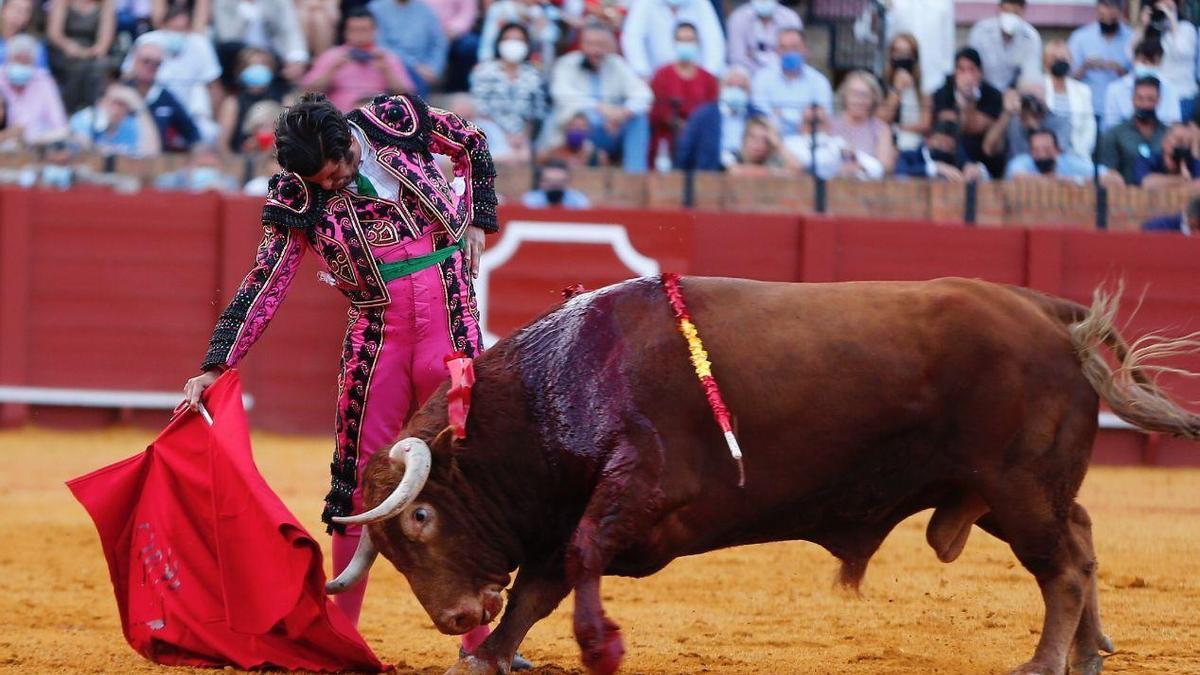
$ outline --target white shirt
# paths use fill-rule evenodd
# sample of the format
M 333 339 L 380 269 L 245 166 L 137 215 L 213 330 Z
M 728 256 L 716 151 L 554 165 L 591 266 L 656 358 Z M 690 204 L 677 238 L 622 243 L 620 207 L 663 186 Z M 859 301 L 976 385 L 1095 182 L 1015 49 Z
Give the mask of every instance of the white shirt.
M 1054 90 L 1052 76 L 1046 75 L 1043 84 L 1046 94 L 1046 102 L 1049 110 L 1070 120 L 1071 130 L 1071 141 L 1070 150 L 1082 157 L 1092 157 L 1097 135 L 1097 125 L 1092 100 L 1092 89 L 1082 82 L 1069 78 L 1065 79 L 1066 89 L 1065 93 L 1060 95 Z
M 157 72 L 155 81 L 169 90 L 180 102 L 192 117 L 205 140 L 213 140 L 217 131 L 208 85 L 219 78 L 222 71 L 212 42 L 209 38 L 194 32 L 180 33 L 162 30 L 157 30 L 143 34 L 135 44 L 149 43 L 160 47 L 163 51 L 163 60 Z M 123 71 L 129 67 L 135 49 L 130 49 L 123 66 Z
M 1040 79 L 1042 72 L 1042 39 L 1037 30 L 1021 18 L 1010 41 L 1005 43 L 998 16 L 979 21 L 973 26 L 968 37 L 968 44 L 979 52 L 982 62 L 984 79 L 1001 91 L 1009 90 L 1015 79 L 1028 80 Z
M 361 149 L 361 158 L 358 171 L 371 182 L 378 196 L 383 199 L 398 203 L 400 187 L 399 180 L 384 168 L 378 161 L 377 154 L 366 138 L 364 132 L 351 122 L 350 127 L 351 133 Z M 357 192 L 356 184 L 352 181 L 347 188 Z
M 638 76 L 649 79 L 660 66 L 676 61 L 674 33 L 676 25 L 684 21 L 696 26 L 701 53 L 699 65 L 717 77 L 724 71 L 726 50 L 725 37 L 715 10 L 710 0 L 678 0 L 683 3 L 677 8 L 673 8 L 664 0 L 634 0 L 626 17 L 621 36 L 621 51 Z
M 1134 83 L 1137 78 L 1136 72 L 1131 72 L 1108 85 L 1105 94 L 1105 106 L 1103 116 L 1102 131 L 1117 125 L 1133 116 L 1134 108 L 1132 100 Z M 1160 78 L 1160 97 L 1156 110 L 1159 121 L 1168 126 L 1181 121 L 1181 108 L 1179 98 L 1170 81 Z
M 1198 89 L 1196 79 L 1198 34 L 1195 26 L 1187 21 L 1179 21 L 1173 30 L 1162 34 L 1161 42 L 1164 52 L 1162 61 L 1158 68 L 1162 78 L 1168 81 L 1180 99 L 1188 99 L 1196 96 Z M 1142 34 L 1140 30 L 1130 42 L 1131 51 Z
M 918 39 L 923 93 L 930 95 L 943 85 L 946 77 L 953 72 L 956 46 L 956 30 L 954 14 L 954 3 L 950 0 L 890 0 L 887 18 L 887 39 L 889 43 L 894 36 L 900 33 L 910 33 Z
M 805 110 L 815 103 L 823 107 L 829 116 L 833 113 L 832 89 L 828 80 L 822 73 L 806 64 L 797 78 L 788 78 L 778 66 L 761 69 L 752 79 L 751 100 L 754 105 L 770 115 L 776 122 L 785 136 L 794 133 L 801 123 Z

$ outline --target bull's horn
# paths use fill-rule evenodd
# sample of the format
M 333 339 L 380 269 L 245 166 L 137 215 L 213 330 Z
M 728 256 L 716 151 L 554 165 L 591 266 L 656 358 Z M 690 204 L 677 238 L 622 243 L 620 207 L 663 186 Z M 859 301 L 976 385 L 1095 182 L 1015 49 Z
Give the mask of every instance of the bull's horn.
M 410 504 L 422 490 L 429 475 L 432 460 L 429 446 L 423 441 L 416 438 L 406 438 L 396 443 L 389 452 L 389 458 L 395 468 L 403 471 L 403 477 L 391 495 L 373 509 L 357 515 L 332 518 L 335 523 L 347 525 L 365 524 L 377 522 L 393 517 Z
M 361 533 L 359 542 L 352 559 L 349 563 L 336 578 L 326 583 L 325 588 L 326 593 L 331 595 L 340 593 L 359 583 L 372 566 L 378 553 L 366 528 L 364 528 Z

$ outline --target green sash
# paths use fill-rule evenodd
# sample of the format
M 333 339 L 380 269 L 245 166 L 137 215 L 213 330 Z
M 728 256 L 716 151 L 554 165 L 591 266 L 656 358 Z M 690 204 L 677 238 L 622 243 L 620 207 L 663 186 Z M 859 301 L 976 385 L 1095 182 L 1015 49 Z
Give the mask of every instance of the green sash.
M 427 254 L 390 263 L 379 264 L 378 268 L 384 283 L 412 274 L 445 261 L 457 252 L 466 249 L 466 239 L 465 235 L 457 242 L 444 248 L 439 249 Z

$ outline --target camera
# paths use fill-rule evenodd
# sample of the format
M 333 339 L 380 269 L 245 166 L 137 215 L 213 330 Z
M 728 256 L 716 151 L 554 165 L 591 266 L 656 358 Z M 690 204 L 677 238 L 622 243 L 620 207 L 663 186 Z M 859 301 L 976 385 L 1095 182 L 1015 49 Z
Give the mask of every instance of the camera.
M 1170 23 L 1167 12 L 1159 5 L 1155 5 L 1150 14 L 1150 19 L 1146 30 L 1160 35 L 1170 29 Z
M 371 51 L 356 48 L 349 51 L 349 58 L 353 61 L 360 63 L 368 63 L 372 61 L 373 55 Z
M 1022 113 L 1029 113 L 1040 117 L 1045 115 L 1049 112 L 1046 106 L 1039 98 L 1031 94 L 1023 94 L 1020 100 L 1020 104 Z

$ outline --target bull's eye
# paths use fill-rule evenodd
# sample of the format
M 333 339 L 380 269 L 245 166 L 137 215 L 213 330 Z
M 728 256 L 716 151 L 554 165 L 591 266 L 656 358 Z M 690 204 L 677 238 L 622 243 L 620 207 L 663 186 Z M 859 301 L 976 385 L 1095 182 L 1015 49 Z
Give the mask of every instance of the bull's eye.
M 428 511 L 424 508 L 419 508 L 415 510 L 413 515 L 416 521 L 422 523 L 426 521 L 428 517 Z

